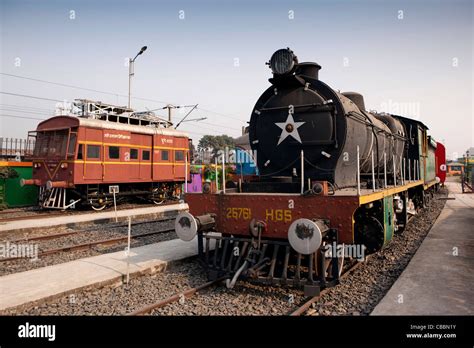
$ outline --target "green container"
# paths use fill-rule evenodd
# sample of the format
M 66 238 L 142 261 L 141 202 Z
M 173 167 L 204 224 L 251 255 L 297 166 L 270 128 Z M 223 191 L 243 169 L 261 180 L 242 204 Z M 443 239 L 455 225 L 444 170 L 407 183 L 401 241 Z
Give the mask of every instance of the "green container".
M 30 185 L 20 186 L 20 179 L 32 179 L 32 167 L 31 163 L 19 162 L 20 163 L 10 162 L 0 162 L 0 166 L 7 166 L 19 173 L 17 178 L 0 179 L 0 209 L 17 207 L 32 206 L 37 204 L 38 196 L 38 187 Z

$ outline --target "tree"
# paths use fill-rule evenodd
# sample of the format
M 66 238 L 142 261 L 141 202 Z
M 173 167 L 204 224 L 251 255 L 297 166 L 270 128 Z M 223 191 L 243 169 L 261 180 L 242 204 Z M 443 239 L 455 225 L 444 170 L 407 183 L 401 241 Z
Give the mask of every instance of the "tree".
M 227 147 L 232 150 L 235 146 L 235 140 L 231 137 L 227 135 L 221 135 L 217 136 L 209 135 L 205 135 L 199 140 L 198 147 L 198 152 L 210 152 L 212 155 L 212 161 L 217 154 L 219 150 L 225 150 L 226 146 Z

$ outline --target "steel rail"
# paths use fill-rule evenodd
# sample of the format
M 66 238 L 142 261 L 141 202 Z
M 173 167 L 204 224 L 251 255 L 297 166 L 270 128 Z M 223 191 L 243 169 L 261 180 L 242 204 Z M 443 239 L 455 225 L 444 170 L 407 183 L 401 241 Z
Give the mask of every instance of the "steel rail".
M 222 277 L 217 279 L 203 284 L 197 287 L 186 290 L 187 291 L 177 293 L 165 299 L 155 303 L 146 306 L 125 315 L 129 316 L 133 316 L 142 315 L 150 312 L 155 309 L 162 308 L 166 306 L 171 303 L 179 301 L 182 297 L 189 298 L 198 292 L 215 284 L 226 279 L 226 277 Z
M 45 250 L 37 254 L 39 258 L 40 257 L 59 253 L 67 251 L 77 251 L 90 249 L 91 247 L 99 245 L 106 245 L 115 244 L 124 241 L 128 241 L 128 235 L 123 237 L 119 237 L 102 240 L 83 243 L 75 245 L 72 245 L 54 249 Z M 132 239 L 143 237 L 156 234 L 174 231 L 174 229 L 169 229 L 167 230 L 157 231 L 153 231 L 131 236 Z M 23 257 L 11 257 L 9 258 L 0 258 L 0 262 L 12 261 L 13 260 L 21 259 Z

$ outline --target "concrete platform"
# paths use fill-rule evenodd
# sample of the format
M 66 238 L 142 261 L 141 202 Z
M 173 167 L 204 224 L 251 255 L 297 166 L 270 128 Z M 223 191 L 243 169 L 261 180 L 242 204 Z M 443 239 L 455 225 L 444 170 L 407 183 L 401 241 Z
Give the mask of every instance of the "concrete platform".
M 73 293 L 80 289 L 120 282 L 126 278 L 127 268 L 127 258 L 124 251 L 102 255 L 73 261 L 0 277 L 0 310 L 34 302 L 38 303 L 61 296 Z M 129 260 L 129 271 L 131 277 L 141 274 L 159 272 L 165 270 L 169 262 L 186 258 L 197 254 L 197 237 L 191 242 L 184 242 L 178 239 L 148 245 L 131 249 Z
M 76 227 L 81 225 L 85 225 L 93 223 L 96 224 L 115 222 L 115 213 L 113 210 L 103 212 L 89 211 L 82 214 L 67 215 L 55 217 L 26 220 L 11 221 L 0 223 L 0 237 L 6 232 L 16 231 L 17 232 L 31 232 L 31 230 L 57 227 L 62 226 L 72 226 Z M 118 221 L 126 221 L 130 215 L 133 217 L 134 221 L 155 218 L 157 219 L 172 216 L 183 210 L 188 210 L 188 205 L 185 203 L 179 203 L 177 204 L 119 210 L 117 212 Z
M 428 235 L 407 267 L 386 295 L 370 315 L 474 315 L 474 194 L 462 194 L 460 184 L 448 181 L 449 197 L 455 200 L 447 200 L 444 208 Z

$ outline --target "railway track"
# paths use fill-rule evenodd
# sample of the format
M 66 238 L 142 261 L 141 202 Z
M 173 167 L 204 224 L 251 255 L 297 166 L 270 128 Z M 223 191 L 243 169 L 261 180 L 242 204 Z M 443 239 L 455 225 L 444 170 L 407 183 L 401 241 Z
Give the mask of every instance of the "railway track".
M 3 215 L 14 213 L 28 212 L 39 211 L 39 209 L 35 208 L 28 208 L 24 209 L 18 208 L 10 208 L 12 209 L 1 210 L 0 212 L 0 216 Z
M 63 237 L 67 236 L 76 235 L 83 233 L 88 232 L 96 228 L 91 226 L 91 228 L 78 230 L 68 231 L 59 233 L 42 235 L 36 236 L 28 236 L 23 238 L 15 239 L 8 241 L 11 243 L 21 243 L 25 242 L 38 241 L 49 240 Z M 169 217 L 171 218 L 158 219 L 150 221 L 142 221 L 132 222 L 131 225 L 132 226 L 162 222 L 172 221 L 176 217 Z M 109 228 L 114 228 L 127 227 L 129 223 L 112 223 L 107 226 Z
M 56 254 L 63 252 L 78 251 L 87 250 L 95 246 L 104 245 L 110 245 L 117 244 L 124 241 L 128 241 L 128 236 L 124 236 L 122 237 L 118 237 L 89 242 L 74 245 L 64 246 L 64 247 L 45 250 L 38 253 L 38 257 L 46 256 Z M 131 239 L 134 239 L 148 236 L 163 233 L 170 232 L 174 229 L 169 229 L 167 230 L 153 231 L 139 234 L 137 235 L 131 235 Z M 57 238 L 60 237 L 77 233 L 79 232 L 67 232 L 51 236 L 42 236 L 36 237 L 36 240 Z M 0 259 L 0 262 L 3 262 L 21 259 L 23 257 L 11 257 L 9 258 L 4 258 Z
M 214 285 L 226 279 L 227 278 L 223 277 L 212 281 L 208 282 L 196 287 L 187 290 L 183 292 L 179 292 L 165 299 L 155 303 L 146 306 L 127 314 L 127 316 L 132 316 L 143 315 L 151 312 L 156 309 L 162 308 L 172 303 L 180 301 L 180 299 L 185 298 L 189 298 L 191 297 L 200 291 L 209 288 Z
M 200 291 L 211 287 L 226 279 L 226 277 L 222 277 L 216 280 L 207 282 L 201 285 L 187 290 L 182 292 L 178 292 L 167 298 L 159 301 L 155 303 L 145 306 L 127 314 L 127 316 L 135 316 L 149 314 L 154 310 L 159 309 L 178 301 L 192 297 Z M 299 316 L 304 314 L 311 306 L 314 302 L 318 301 L 321 296 L 329 289 L 323 289 L 320 294 L 311 298 L 305 302 L 296 309 L 289 314 L 291 316 Z M 341 279 L 345 278 L 352 272 L 360 266 L 364 262 L 357 262 L 348 269 L 341 275 Z
M 66 214 L 64 213 L 57 212 L 54 212 L 50 213 L 40 213 L 33 215 L 20 216 L 10 217 L 5 217 L 7 218 L 1 217 L 0 219 L 0 223 L 5 222 L 16 221 L 29 220 L 36 219 L 51 218 L 59 216 L 63 216 Z M 72 214 L 67 214 L 70 215 Z
M 301 305 L 295 310 L 288 315 L 293 316 L 300 316 L 306 313 L 313 303 L 316 303 L 330 288 L 326 288 L 322 290 L 321 290 L 319 295 L 310 298 Z M 370 257 L 370 255 L 366 257 L 364 262 L 360 262 L 358 261 L 350 267 L 343 272 L 340 277 L 341 280 L 345 278 L 354 271 L 367 261 Z

